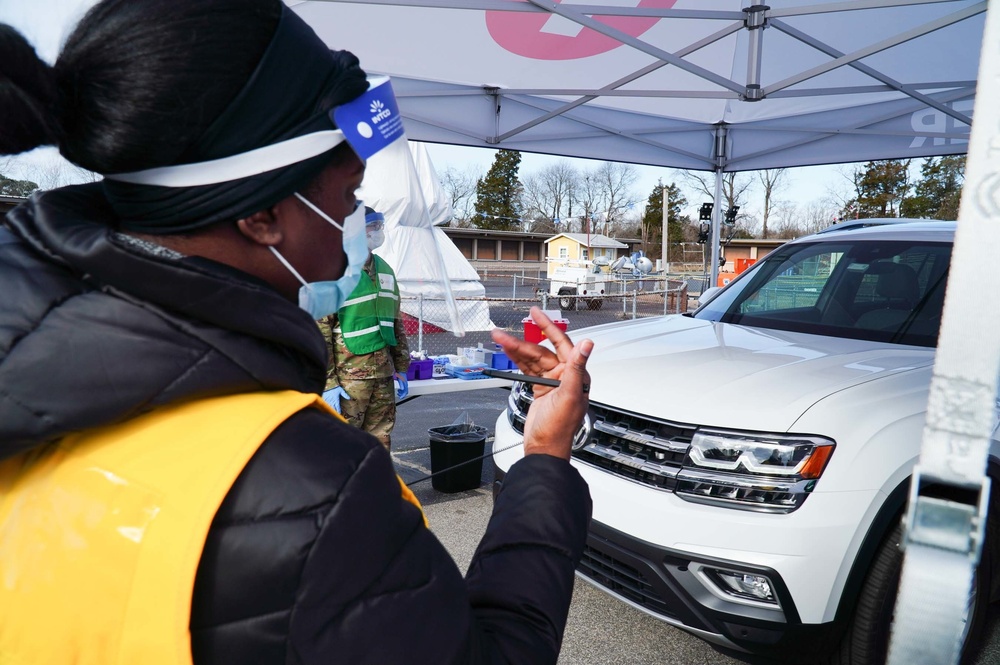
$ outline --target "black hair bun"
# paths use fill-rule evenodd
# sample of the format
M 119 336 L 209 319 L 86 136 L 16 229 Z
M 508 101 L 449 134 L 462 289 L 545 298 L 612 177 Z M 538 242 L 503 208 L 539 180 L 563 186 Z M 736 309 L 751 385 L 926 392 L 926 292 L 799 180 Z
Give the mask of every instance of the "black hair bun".
M 51 67 L 39 58 L 35 50 L 17 30 L 7 24 L 0 24 L 0 117 L 4 118 L 0 126 L 0 154 L 15 154 L 28 151 L 41 146 L 58 144 L 60 132 L 55 110 L 57 97 L 54 73 Z

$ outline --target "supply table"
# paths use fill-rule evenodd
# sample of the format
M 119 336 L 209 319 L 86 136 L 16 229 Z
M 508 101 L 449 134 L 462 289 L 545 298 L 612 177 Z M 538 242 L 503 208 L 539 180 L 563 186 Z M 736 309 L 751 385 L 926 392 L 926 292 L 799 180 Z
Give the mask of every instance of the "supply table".
M 420 396 L 453 392 L 461 392 L 493 388 L 510 388 L 512 382 L 508 380 L 497 378 L 463 379 L 451 377 L 440 377 L 431 379 L 413 380 L 408 382 L 409 393 L 404 399 L 396 401 L 398 405 Z

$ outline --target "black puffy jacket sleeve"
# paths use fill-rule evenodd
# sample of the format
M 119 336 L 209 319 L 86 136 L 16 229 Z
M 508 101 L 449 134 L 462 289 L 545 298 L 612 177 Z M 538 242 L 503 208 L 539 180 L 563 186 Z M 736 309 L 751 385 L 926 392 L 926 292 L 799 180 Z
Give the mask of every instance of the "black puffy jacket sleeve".
M 216 515 L 199 568 L 192 610 L 192 645 L 195 665 L 215 663 L 391 664 L 506 663 L 556 663 L 573 587 L 573 571 L 581 555 L 591 508 L 588 487 L 568 462 L 547 456 L 531 456 L 512 466 L 465 580 L 438 539 L 424 526 L 421 511 L 403 499 L 390 456 L 375 439 L 312 408 L 295 415 L 271 435 L 245 469 Z

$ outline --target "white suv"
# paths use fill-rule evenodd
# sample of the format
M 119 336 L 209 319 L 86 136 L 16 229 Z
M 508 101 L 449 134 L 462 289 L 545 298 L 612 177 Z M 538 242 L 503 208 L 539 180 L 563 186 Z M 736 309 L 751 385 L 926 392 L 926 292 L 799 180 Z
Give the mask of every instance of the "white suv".
M 573 462 L 589 484 L 595 505 L 588 543 L 578 575 L 622 601 L 722 647 L 794 661 L 859 665 L 884 661 L 901 560 L 901 517 L 920 444 L 955 223 L 917 222 L 836 228 L 782 245 L 692 313 L 611 324 L 571 332 L 575 338 L 592 337 L 596 347 L 587 365 L 592 376 L 591 407 L 573 452 Z M 999 510 L 991 510 L 986 543 L 966 627 L 966 645 L 975 643 L 1000 581 Z M 497 483 L 523 452 L 517 444 L 532 397 L 528 385 L 514 384 L 507 411 L 497 420 L 494 458 Z M 998 489 L 1000 443 L 995 432 L 989 469 Z

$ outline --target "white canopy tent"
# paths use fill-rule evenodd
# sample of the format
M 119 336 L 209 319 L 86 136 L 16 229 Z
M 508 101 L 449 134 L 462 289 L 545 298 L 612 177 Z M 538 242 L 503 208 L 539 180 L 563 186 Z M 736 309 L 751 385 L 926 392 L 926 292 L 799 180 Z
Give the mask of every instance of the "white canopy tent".
M 484 300 L 485 290 L 476 271 L 439 226 L 450 221 L 453 213 L 450 198 L 443 189 L 423 144 L 410 142 L 408 152 L 391 150 L 374 156 L 368 162 L 364 182 L 357 195 L 365 204 L 385 215 L 385 244 L 374 252 L 390 263 L 396 273 L 402 299 L 401 310 L 415 319 L 444 330 L 453 330 L 451 318 L 445 303 L 446 295 L 440 281 L 442 274 L 448 281 L 464 331 L 490 330 L 495 327 L 490 317 L 488 304 Z M 413 225 L 413 221 L 422 219 L 424 215 L 429 215 L 430 229 L 423 225 Z
M 568 2 L 541 0 L 288 0 L 331 46 L 356 52 L 367 71 L 391 75 L 410 140 L 496 148 L 717 172 L 712 238 L 718 238 L 722 172 L 963 153 L 967 149 L 986 3 L 972 0 L 854 0 L 850 2 L 763 0 L 645 0 L 599 4 L 600 0 Z M 718 241 L 713 242 L 712 267 L 717 271 Z

